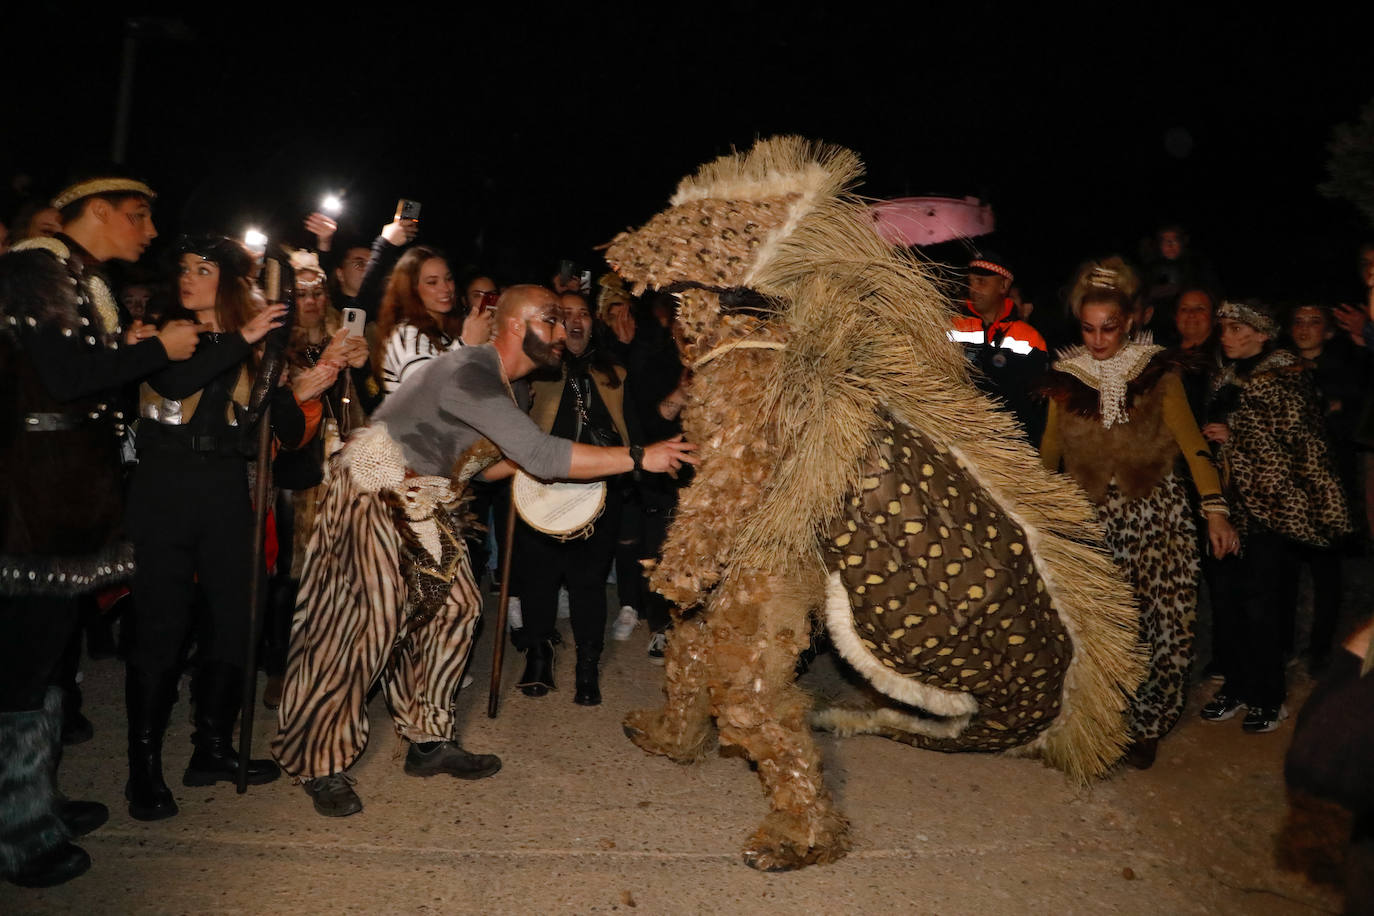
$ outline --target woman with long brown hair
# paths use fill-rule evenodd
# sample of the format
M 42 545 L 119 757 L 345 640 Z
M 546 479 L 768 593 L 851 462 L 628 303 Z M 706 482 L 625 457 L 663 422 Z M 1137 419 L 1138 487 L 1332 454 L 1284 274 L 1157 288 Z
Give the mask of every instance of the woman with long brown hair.
M 246 472 L 257 441 L 244 410 L 258 359 L 254 349 L 268 332 L 282 325 L 284 305 L 258 306 L 250 284 L 251 259 L 238 244 L 223 238 L 184 240 L 179 246 L 178 277 L 179 306 L 168 318 L 193 317 L 202 331 L 194 356 L 154 374 L 140 386 L 137 465 L 128 500 L 125 525 L 136 550 L 134 636 L 127 663 L 126 692 L 129 728 L 129 778 L 126 791 L 132 817 L 145 821 L 174 816 L 178 808 L 162 777 L 161 747 L 182 667 L 182 655 L 194 622 L 198 648 L 193 745 L 195 749 L 182 781 L 186 786 L 236 780 L 239 763 L 230 735 L 239 710 L 245 649 L 249 574 L 255 559 L 250 552 L 254 520 Z M 324 362 L 272 394 L 272 422 L 278 440 L 296 446 L 307 437 L 301 403 L 317 397 L 337 376 L 338 363 Z M 274 763 L 250 761 L 248 779 L 255 784 L 270 781 L 279 775 Z M 205 614 L 196 622 L 193 609 L 197 582 L 204 596 Z
M 416 369 L 432 358 L 461 345 L 462 320 L 454 278 L 444 255 L 436 249 L 422 245 L 411 248 L 399 260 L 388 281 L 379 318 L 380 345 L 373 355 L 374 365 L 379 370 L 385 390 L 389 395 Z

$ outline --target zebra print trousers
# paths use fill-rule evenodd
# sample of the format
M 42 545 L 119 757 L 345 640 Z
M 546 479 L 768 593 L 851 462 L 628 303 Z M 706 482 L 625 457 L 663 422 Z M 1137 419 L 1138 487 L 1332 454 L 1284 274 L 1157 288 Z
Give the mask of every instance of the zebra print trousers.
M 379 678 L 398 733 L 411 741 L 450 740 L 454 735 L 453 701 L 470 652 L 481 603 L 462 534 L 462 500 L 435 507 L 430 541 L 439 555 L 421 545 L 403 511 L 406 494 L 397 490 L 363 491 L 346 468 L 346 452 L 335 459 L 327 492 L 312 529 L 296 608 L 273 755 L 286 773 L 301 780 L 342 772 L 360 756 L 370 735 L 365 705 L 369 689 Z

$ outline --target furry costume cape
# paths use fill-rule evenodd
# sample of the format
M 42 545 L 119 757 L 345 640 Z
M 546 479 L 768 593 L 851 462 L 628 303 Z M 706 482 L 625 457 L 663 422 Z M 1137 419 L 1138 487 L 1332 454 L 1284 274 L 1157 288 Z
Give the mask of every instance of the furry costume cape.
M 709 358 L 714 347 L 743 335 L 782 344 L 786 349 L 750 351 L 765 382 L 759 389 L 724 394 L 752 406 L 759 437 L 781 445 L 780 455 L 759 480 L 746 482 L 759 494 L 742 516 L 694 533 L 701 521 L 678 516 L 653 587 L 684 606 L 698 602 L 726 576 L 746 571 L 830 567 L 820 537 L 843 522 L 848 500 L 863 491 L 865 469 L 878 460 L 888 417 L 917 432 L 956 467 L 1025 536 L 1037 573 L 1074 648 L 1062 681 L 1059 715 L 1014 753 L 1035 754 L 1079 780 L 1099 775 L 1118 759 L 1126 741 L 1124 699 L 1143 675 L 1133 599 L 1101 545 L 1092 507 L 1070 480 L 1044 471 L 1008 415 L 997 409 L 972 386 L 962 352 L 945 339 L 951 310 L 928 265 L 892 248 L 876 234 L 867 206 L 847 192 L 863 170 L 853 152 L 786 136 L 760 142 L 746 155 L 723 156 L 680 184 L 671 209 L 613 243 L 607 258 L 640 291 L 685 282 L 707 288 L 748 288 L 762 304 L 763 326 L 726 313 L 715 336 L 696 340 L 684 355 L 689 359 Z M 884 731 L 890 710 L 845 717 L 847 731 Z M 896 674 L 872 679 L 878 690 L 909 703 Z M 948 697 L 957 715 L 971 708 L 969 698 Z M 708 372 L 699 370 L 696 384 L 709 385 Z M 704 464 L 693 488 L 709 477 Z

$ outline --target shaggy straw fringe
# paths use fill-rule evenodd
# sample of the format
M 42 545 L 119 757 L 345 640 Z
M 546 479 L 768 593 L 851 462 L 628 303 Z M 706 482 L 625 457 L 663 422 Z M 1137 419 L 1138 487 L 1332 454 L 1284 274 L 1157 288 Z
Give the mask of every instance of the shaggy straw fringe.
M 1037 740 L 1013 753 L 1034 753 L 1080 782 L 1101 774 L 1118 759 L 1128 739 L 1124 717 L 1127 696 L 1143 679 L 1144 655 L 1137 643 L 1137 614 L 1131 594 L 1102 547 L 1092 507 L 1069 479 L 1045 471 L 1008 414 L 998 410 L 972 386 L 962 352 L 947 341 L 950 311 L 930 268 L 909 254 L 893 250 L 875 233 L 866 207 L 846 191 L 863 173 L 854 153 L 793 136 L 760 141 L 747 155 L 723 157 L 682 182 L 673 203 L 710 198 L 751 199 L 796 194 L 787 222 L 762 245 L 746 280 L 748 286 L 788 306 L 775 317 L 789 348 L 773 355 L 774 380 L 760 392 L 760 415 L 776 426 L 774 441 L 788 443 L 758 509 L 743 520 L 728 551 L 730 569 L 784 569 L 806 555 L 823 562 L 818 535 L 839 513 L 844 496 L 858 487 L 863 458 L 877 443 L 880 416 L 886 411 L 946 448 L 1026 531 L 1039 571 L 1074 642 L 1074 656 L 1066 676 L 1062 712 Z

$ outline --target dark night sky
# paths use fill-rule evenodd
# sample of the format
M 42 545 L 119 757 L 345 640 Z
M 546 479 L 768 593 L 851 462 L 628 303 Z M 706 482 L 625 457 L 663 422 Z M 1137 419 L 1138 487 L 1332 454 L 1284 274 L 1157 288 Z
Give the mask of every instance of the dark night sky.
M 1038 298 L 1049 297 L 1082 257 L 1127 252 L 1162 219 L 1184 220 L 1234 295 L 1337 297 L 1353 279 L 1353 249 L 1368 230 L 1348 205 L 1318 196 L 1329 131 L 1374 95 L 1374 70 L 1364 27 L 1333 18 L 1255 18 L 1255 6 L 1164 14 L 1154 7 L 1114 5 L 1097 20 L 1035 8 L 1009 13 L 993 5 L 963 4 L 943 12 L 867 15 L 862 4 L 748 3 L 667 6 L 658 13 L 645 4 L 567 5 L 557 11 L 388 13 L 375 9 L 346 16 L 253 20 L 247 7 L 183 14 L 195 38 L 139 45 L 129 164 L 163 192 L 156 214 L 166 236 L 179 229 L 240 231 L 251 218 L 293 233 L 322 190 L 346 189 L 351 223 L 371 237 L 402 195 L 424 202 L 423 235 L 463 261 L 483 242 L 486 257 L 520 280 L 561 256 L 589 257 L 589 248 L 661 208 L 679 177 L 700 162 L 766 134 L 794 132 L 852 146 L 869 164 L 866 195 L 979 194 L 994 203 L 1000 244 Z M 8 46 L 22 33 L 34 39 L 6 60 L 12 87 L 0 103 L 6 138 L 0 145 L 0 167 L 28 169 L 47 192 L 82 158 L 107 156 L 119 73 L 122 16 L 116 12 L 79 20 L 8 12 Z M 1171 129 L 1189 148 L 1171 154 L 1164 142 Z

